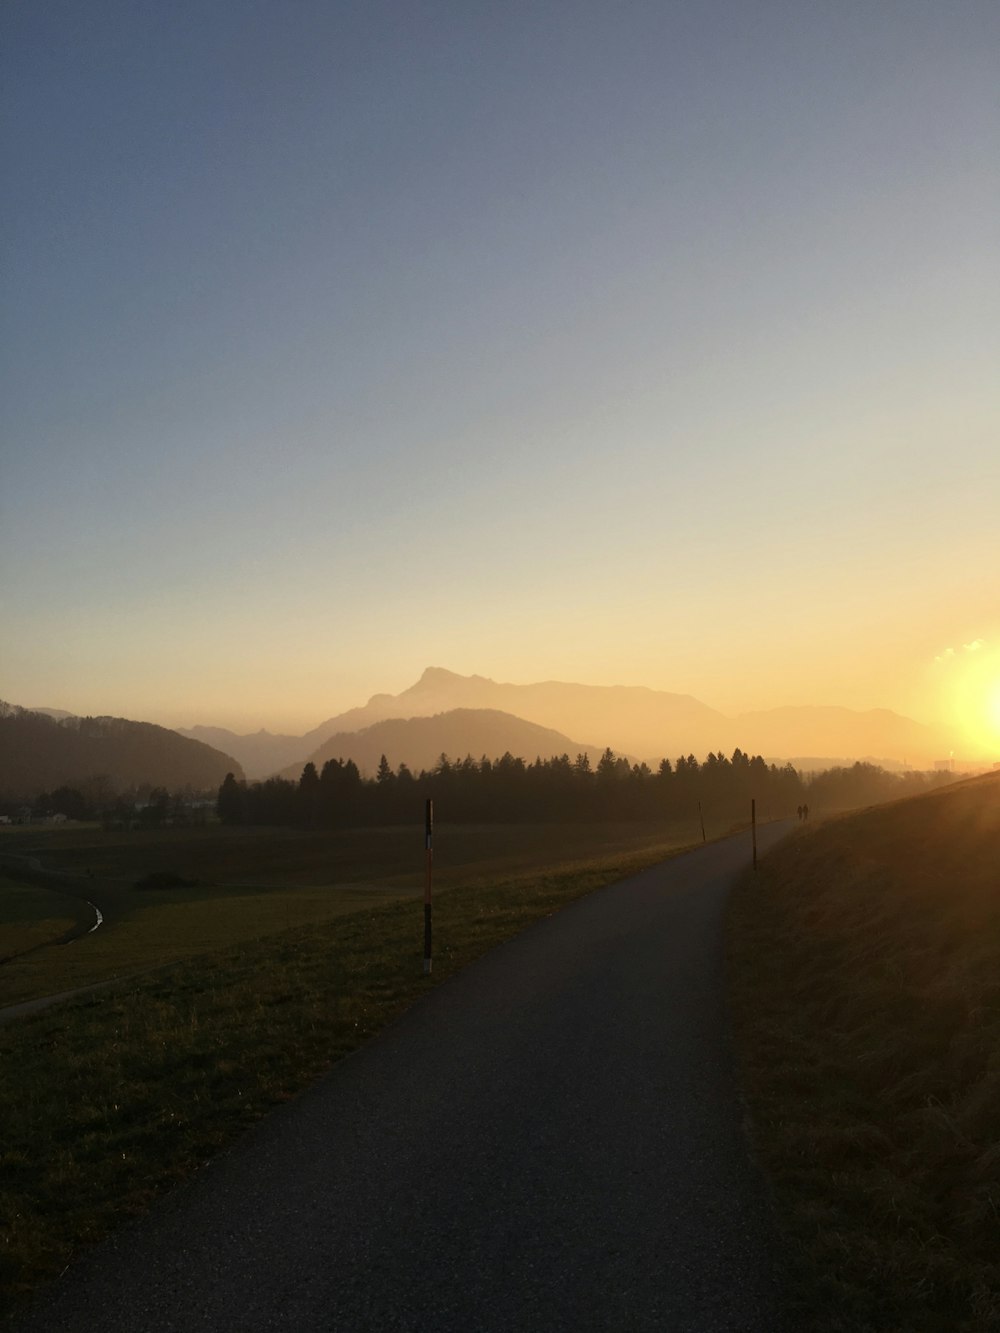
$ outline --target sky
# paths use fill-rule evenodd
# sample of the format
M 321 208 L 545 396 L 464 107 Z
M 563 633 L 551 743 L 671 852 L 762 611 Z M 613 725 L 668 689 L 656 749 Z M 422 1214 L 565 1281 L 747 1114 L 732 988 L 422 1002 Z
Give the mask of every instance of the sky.
M 1000 6 L 903 0 L 510 3 L 238 0 L 222 4 L 11 0 L 2 11 L 2 362 L 0 366 L 0 696 L 15 703 L 163 722 L 300 731 L 378 691 L 402 691 L 430 664 L 505 680 L 638 684 L 692 694 L 724 712 L 809 703 L 891 708 L 954 729 L 957 752 L 1000 748 Z

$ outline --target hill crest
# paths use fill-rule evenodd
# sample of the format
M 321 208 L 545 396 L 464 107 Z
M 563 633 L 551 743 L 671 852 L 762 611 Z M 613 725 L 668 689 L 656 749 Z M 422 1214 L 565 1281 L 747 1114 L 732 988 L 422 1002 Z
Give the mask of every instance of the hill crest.
M 116 792 L 143 785 L 160 786 L 174 791 L 187 787 L 203 792 L 217 787 L 229 770 L 240 777 L 243 768 L 229 755 L 156 724 L 113 717 L 52 716 L 0 702 L 0 791 L 6 798 L 33 798 L 40 793 L 101 778 Z

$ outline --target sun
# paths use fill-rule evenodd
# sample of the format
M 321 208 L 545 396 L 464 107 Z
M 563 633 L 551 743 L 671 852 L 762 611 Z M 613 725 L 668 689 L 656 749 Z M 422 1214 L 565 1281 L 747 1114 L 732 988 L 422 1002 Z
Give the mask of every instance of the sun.
M 1000 678 L 997 661 L 981 661 L 965 672 L 962 682 L 963 708 L 966 735 L 982 755 L 1000 750 Z
M 1000 754 L 1000 646 L 994 634 L 989 640 L 978 638 L 942 655 L 936 660 L 942 717 L 954 737 L 954 746 L 959 756 L 996 759 Z

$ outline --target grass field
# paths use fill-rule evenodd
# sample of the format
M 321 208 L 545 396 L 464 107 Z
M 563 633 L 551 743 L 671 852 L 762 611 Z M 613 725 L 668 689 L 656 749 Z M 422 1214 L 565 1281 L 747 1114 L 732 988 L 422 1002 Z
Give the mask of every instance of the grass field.
M 794 1300 L 793 1327 L 831 1333 L 1000 1329 L 1000 776 L 986 776 L 936 793 L 831 821 L 780 846 L 734 897 L 730 919 L 730 960 L 735 1012 L 756 1147 L 773 1184 L 786 1242 Z
M 100 966 L 141 961 L 130 927 L 147 939 L 145 961 L 160 958 L 157 970 L 0 1027 L 0 1124 L 0 1292 L 8 1308 L 62 1268 L 75 1251 L 143 1209 L 170 1185 L 184 1178 L 277 1102 L 291 1097 L 438 983 L 499 942 L 579 896 L 664 858 L 690 839 L 688 830 L 532 826 L 461 830 L 444 827 L 435 834 L 440 890 L 434 901 L 435 958 L 432 978 L 422 973 L 422 907 L 414 890 L 421 878 L 422 830 L 363 831 L 303 838 L 250 834 L 243 846 L 224 829 L 190 840 L 166 837 L 141 849 L 181 861 L 180 851 L 191 852 L 182 869 L 246 877 L 254 863 L 275 874 L 277 843 L 285 847 L 296 883 L 256 893 L 207 886 L 123 911 L 104 936 Z M 98 863 L 90 833 L 81 847 L 67 830 L 65 843 L 49 837 L 33 849 L 44 859 L 87 867 L 86 851 L 103 872 L 132 876 L 150 868 L 134 842 L 111 843 Z M 308 887 L 309 877 L 324 874 L 335 854 L 345 882 Z M 60 950 L 40 950 L 34 958 L 96 948 L 103 932 Z M 289 902 L 314 915 L 286 929 L 280 913 Z M 243 935 L 222 947 L 209 945 L 204 932 L 230 935 L 240 919 Z M 350 913 L 334 914 L 342 893 L 361 894 Z M 185 960 L 163 964 L 172 947 L 188 951 Z M 47 986 L 68 975 L 49 963 Z
M 257 939 L 292 927 L 321 923 L 394 896 L 409 896 L 422 891 L 424 872 L 423 825 L 310 833 L 276 829 L 235 829 L 216 825 L 202 828 L 107 834 L 91 827 L 41 830 L 32 837 L 23 828 L 0 835 L 0 851 L 38 857 L 44 865 L 83 876 L 79 890 L 102 909 L 106 924 L 92 936 L 67 946 L 37 951 L 0 967 L 0 1006 L 131 975 L 235 943 Z M 619 825 L 440 826 L 436 831 L 434 873 L 437 890 L 571 861 L 618 856 L 643 847 L 693 841 L 693 829 Z M 199 883 L 193 888 L 138 890 L 132 885 L 144 875 L 167 870 Z M 7 893 L 0 878 L 0 913 Z M 31 920 L 23 919 L 18 931 L 31 930 Z M 37 889 L 40 908 L 46 893 Z
M 258 886 L 317 885 L 376 882 L 408 889 L 423 886 L 423 822 L 411 825 L 309 832 L 288 829 L 228 827 L 216 824 L 195 828 L 109 833 L 88 825 L 70 829 L 41 829 L 30 838 L 26 830 L 0 831 L 0 851 L 37 855 L 52 867 L 131 882 L 150 871 L 169 870 L 207 882 Z M 678 836 L 693 839 L 697 836 L 696 820 L 687 825 L 666 828 L 661 824 L 591 824 L 437 825 L 435 832 L 435 878 L 442 888 L 467 879 L 470 874 L 529 869 L 559 861 L 614 854 Z
M 79 901 L 53 890 L 9 876 L 0 874 L 0 964 L 15 955 L 22 954 L 66 933 L 79 923 L 83 915 Z

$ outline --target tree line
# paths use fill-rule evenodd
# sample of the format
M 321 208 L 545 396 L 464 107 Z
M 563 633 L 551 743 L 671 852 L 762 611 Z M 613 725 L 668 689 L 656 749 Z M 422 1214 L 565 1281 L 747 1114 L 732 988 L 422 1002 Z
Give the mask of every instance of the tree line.
M 631 763 L 608 748 L 595 766 L 585 754 L 527 761 L 507 753 L 499 759 L 465 757 L 455 762 L 443 753 L 433 769 L 414 773 L 403 763 L 394 770 L 383 754 L 375 778 L 365 779 L 352 759 L 330 759 L 319 769 L 307 762 L 298 781 L 276 777 L 248 784 L 229 774 L 219 789 L 217 810 L 222 823 L 326 828 L 352 825 L 406 823 L 421 818 L 423 799 L 432 798 L 440 819 L 457 822 L 638 821 L 703 818 L 714 826 L 747 818 L 752 798 L 761 818 L 789 817 L 804 803 L 817 810 L 844 809 L 922 790 L 943 775 L 893 774 L 868 763 L 805 777 L 790 765 L 779 766 L 736 749 L 731 756 L 712 752 L 700 764 L 694 755 L 662 760 L 655 771 L 646 764 Z
M 129 827 L 153 828 L 208 823 L 212 817 L 218 793 L 213 789 L 198 791 L 186 785 L 170 792 L 166 787 L 141 784 L 119 793 L 108 776 L 101 775 L 72 785 L 65 784 L 33 796 L 0 796 L 0 817 L 17 822 L 23 819 L 38 821 L 60 816 L 72 821 L 99 822 L 107 829 Z
M 799 805 L 808 804 L 813 815 L 860 807 L 919 793 L 953 779 L 951 773 L 893 773 L 863 762 L 803 776 L 790 766 L 769 765 L 759 756 L 710 754 L 700 765 L 693 755 L 661 763 L 655 771 L 607 751 L 595 767 L 585 755 L 527 762 L 507 754 L 498 760 L 450 760 L 443 754 L 432 770 L 410 771 L 404 763 L 393 771 L 384 755 L 374 779 L 365 780 L 353 760 L 331 760 L 318 770 L 308 763 L 298 781 L 275 778 L 247 784 L 230 773 L 217 791 L 200 792 L 188 786 L 171 791 L 145 782 L 122 793 L 107 777 L 95 777 L 37 794 L 0 797 L 0 816 L 42 818 L 59 813 L 72 820 L 102 822 L 106 828 L 148 828 L 206 822 L 213 806 L 224 824 L 266 824 L 318 828 L 370 823 L 408 823 L 422 819 L 424 798 L 435 799 L 440 819 L 464 822 L 697 819 L 699 810 L 714 830 L 720 821 L 745 820 L 750 799 L 755 798 L 762 818 L 791 816 Z

